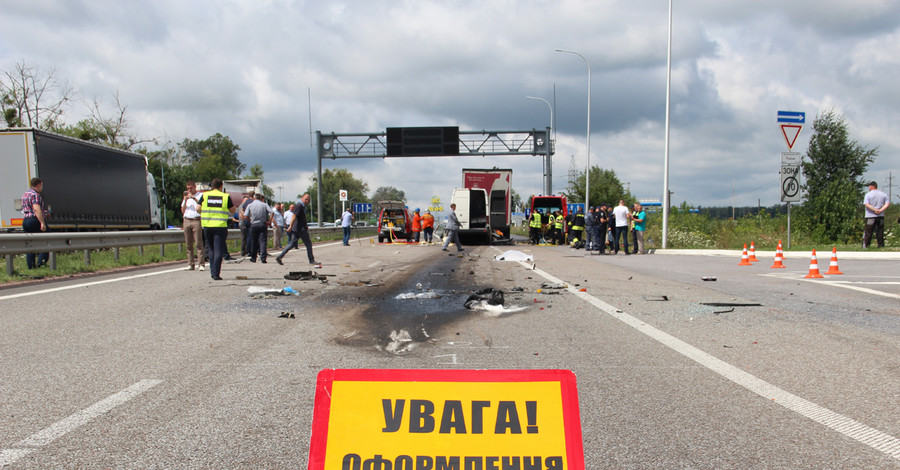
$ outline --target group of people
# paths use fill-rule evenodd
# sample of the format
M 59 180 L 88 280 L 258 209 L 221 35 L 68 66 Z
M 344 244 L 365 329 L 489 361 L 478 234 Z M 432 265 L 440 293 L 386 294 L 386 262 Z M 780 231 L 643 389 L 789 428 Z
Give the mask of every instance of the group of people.
M 608 250 L 616 255 L 623 247 L 625 254 L 645 254 L 644 237 L 647 215 L 640 204 L 636 203 L 629 209 L 621 199 L 616 207 L 611 208 L 607 203 L 589 208 L 586 215 L 581 208 L 567 218 L 558 210 L 545 214 L 539 211 L 532 212 L 529 222 L 531 244 L 538 244 L 542 241 L 559 245 L 568 243 L 574 248 L 579 249 L 584 248 L 591 251 L 600 251 L 602 255 Z M 633 242 L 633 249 L 629 250 L 628 237 L 630 232 Z
M 301 241 L 305 244 L 310 264 L 318 264 L 314 257 L 305 211 L 310 201 L 309 193 L 304 194 L 296 204 L 291 204 L 288 212 L 283 215 L 281 203 L 273 207 L 266 203 L 265 197 L 252 191 L 236 206 L 230 195 L 222 190 L 224 184 L 221 179 L 213 179 L 210 191 L 199 193 L 193 180 L 187 182 L 181 207 L 184 221 L 184 232 L 188 255 L 188 269 L 195 270 L 195 262 L 199 261 L 199 269 L 203 270 L 208 257 L 212 280 L 221 280 L 221 267 L 223 260 L 230 258 L 225 244 L 229 223 L 237 222 L 242 230 L 241 255 L 249 257 L 251 262 L 267 263 L 268 228 L 273 226 L 275 235 L 275 248 L 281 248 L 281 232 L 286 230 L 288 234 L 287 244 L 276 258 L 278 264 L 283 264 L 283 257 Z
M 420 243 L 420 239 L 427 244 L 433 243 L 434 223 L 434 218 L 430 211 L 431 210 L 426 210 L 424 215 L 420 215 L 420 209 L 415 207 L 411 224 L 411 229 L 413 233 L 413 241 L 416 243 Z

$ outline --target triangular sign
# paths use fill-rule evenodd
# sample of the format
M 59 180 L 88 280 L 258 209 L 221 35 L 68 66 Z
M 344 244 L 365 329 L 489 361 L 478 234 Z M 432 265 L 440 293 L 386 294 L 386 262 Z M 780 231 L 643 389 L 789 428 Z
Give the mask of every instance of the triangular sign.
M 802 125 L 792 124 L 780 124 L 781 129 L 789 150 L 792 150 L 793 145 L 794 145 L 799 134 L 802 129 Z M 793 137 L 790 136 L 792 133 Z

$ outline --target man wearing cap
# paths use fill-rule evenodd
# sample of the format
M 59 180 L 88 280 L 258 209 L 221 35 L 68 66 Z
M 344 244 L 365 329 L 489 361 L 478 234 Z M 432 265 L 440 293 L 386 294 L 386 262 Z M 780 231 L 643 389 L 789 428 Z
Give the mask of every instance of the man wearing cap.
M 415 207 L 414 214 L 412 220 L 412 227 L 411 227 L 413 234 L 415 243 L 420 243 L 420 235 L 422 231 L 422 217 L 420 214 L 420 209 Z
M 430 210 L 426 210 L 422 218 L 422 228 L 424 236 L 424 243 L 428 244 L 433 243 L 434 219 L 433 215 L 430 212 Z
M 865 195 L 864 200 L 866 224 L 864 230 L 863 249 L 868 248 L 874 231 L 876 236 L 878 247 L 884 247 L 884 213 L 890 205 L 887 195 L 878 189 L 877 182 L 871 181 L 868 185 L 869 192 Z

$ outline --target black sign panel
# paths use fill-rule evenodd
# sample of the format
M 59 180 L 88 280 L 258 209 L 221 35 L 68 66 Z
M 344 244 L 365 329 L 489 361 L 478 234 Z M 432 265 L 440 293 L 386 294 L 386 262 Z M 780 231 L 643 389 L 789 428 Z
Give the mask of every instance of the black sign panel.
M 459 155 L 459 127 L 411 127 L 409 128 L 387 128 L 387 156 L 391 157 L 414 156 L 454 156 Z

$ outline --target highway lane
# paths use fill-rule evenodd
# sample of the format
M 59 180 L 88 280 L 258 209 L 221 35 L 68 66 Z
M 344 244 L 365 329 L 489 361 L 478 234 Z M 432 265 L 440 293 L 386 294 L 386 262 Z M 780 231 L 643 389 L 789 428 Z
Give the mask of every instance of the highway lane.
M 899 461 L 889 447 L 900 433 L 898 322 L 894 299 L 865 292 L 770 276 L 768 266 L 736 269 L 737 259 L 694 256 L 589 256 L 560 247 L 516 247 L 535 255 L 535 265 L 490 261 L 499 247 L 471 247 L 460 256 L 431 247 L 375 244 L 355 239 L 354 246 L 320 245 L 315 248 L 329 282 L 283 280 L 284 272 L 307 270 L 304 251 L 288 254 L 286 266 L 241 263 L 224 265 L 222 282 L 211 282 L 206 272 L 165 269 L 92 278 L 87 286 L 58 290 L 84 281 L 53 283 L 48 293 L 38 286 L 0 290 L 0 316 L 7 332 L 0 343 L 0 452 L 12 468 L 83 467 L 129 468 L 222 467 L 303 468 L 307 457 L 316 373 L 323 368 L 561 368 L 573 370 L 578 378 L 587 468 L 727 467 L 896 468 Z M 461 308 L 468 294 L 480 287 L 504 288 L 509 305 L 527 307 L 520 312 L 494 316 Z M 780 402 L 785 396 L 801 398 L 827 415 L 867 426 L 868 437 L 888 446 L 880 450 L 853 437 L 853 425 L 835 430 Z M 301 296 L 253 300 L 246 291 L 249 286 L 280 287 L 289 285 L 301 291 Z M 441 293 L 441 299 L 395 300 L 396 294 L 420 292 L 415 285 Z M 859 260 L 871 276 L 891 276 L 890 267 Z M 567 282 L 571 289 L 535 291 L 549 279 Z M 701 302 L 762 303 L 759 307 L 712 307 Z M 767 397 L 752 389 L 761 383 L 773 386 L 777 396 Z M 850 276 L 860 275 L 852 262 L 841 260 L 841 269 Z M 701 275 L 717 275 L 717 282 L 700 281 Z M 294 313 L 295 319 L 277 318 L 283 312 Z M 734 369 L 748 374 L 735 382 Z

